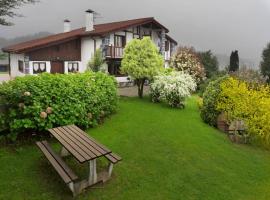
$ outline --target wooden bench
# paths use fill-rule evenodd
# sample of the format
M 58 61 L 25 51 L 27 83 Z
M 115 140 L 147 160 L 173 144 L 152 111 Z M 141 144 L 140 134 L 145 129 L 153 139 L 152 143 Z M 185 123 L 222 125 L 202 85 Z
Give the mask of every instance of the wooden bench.
M 36 142 L 36 143 L 39 148 L 43 153 L 50 163 L 54 168 L 66 184 L 68 185 L 72 192 L 74 192 L 74 183 L 77 179 L 78 181 L 78 176 L 71 170 L 61 158 L 59 155 L 54 152 L 50 146 L 47 141 L 42 141 L 40 142 Z

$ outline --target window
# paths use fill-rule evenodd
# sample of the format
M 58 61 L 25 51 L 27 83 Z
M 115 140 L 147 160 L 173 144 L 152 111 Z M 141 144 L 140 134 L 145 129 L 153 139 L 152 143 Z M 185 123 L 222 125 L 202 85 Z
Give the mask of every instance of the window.
M 71 73 L 78 72 L 79 70 L 79 63 L 77 62 L 69 62 L 68 65 L 68 72 Z
M 108 67 L 108 71 L 110 75 L 119 76 L 124 76 L 120 73 L 120 69 L 121 63 L 119 62 L 112 62 L 110 63 L 109 63 Z
M 18 70 L 22 73 L 24 73 L 24 62 L 20 60 L 18 62 Z
M 140 26 L 136 27 L 133 29 L 133 33 L 137 35 L 140 35 L 140 27 L 138 27 Z
M 169 51 L 169 41 L 165 41 L 165 51 Z
M 36 74 L 46 72 L 46 62 L 34 62 L 33 65 L 33 73 Z
M 125 36 L 115 35 L 115 47 L 124 47 L 125 45 L 126 40 L 125 42 Z

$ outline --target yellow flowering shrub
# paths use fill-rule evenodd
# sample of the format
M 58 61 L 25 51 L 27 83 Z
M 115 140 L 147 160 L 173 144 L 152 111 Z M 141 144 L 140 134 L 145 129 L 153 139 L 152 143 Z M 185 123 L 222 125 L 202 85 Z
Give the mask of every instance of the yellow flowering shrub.
M 247 127 L 247 131 L 248 135 L 261 139 L 263 143 L 269 146 L 270 144 L 270 86 L 261 85 L 255 88 L 250 86 L 250 83 L 245 82 L 231 77 L 220 84 L 221 91 L 219 95 L 219 99 L 217 105 L 217 109 L 221 112 L 227 112 L 228 120 L 231 122 L 235 120 L 243 120 Z

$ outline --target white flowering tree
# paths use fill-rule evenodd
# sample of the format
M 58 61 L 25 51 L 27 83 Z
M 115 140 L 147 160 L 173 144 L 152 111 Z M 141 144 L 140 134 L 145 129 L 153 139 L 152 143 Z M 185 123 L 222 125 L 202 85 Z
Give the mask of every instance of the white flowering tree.
M 167 75 L 163 75 L 157 76 L 155 77 L 153 83 L 150 85 L 151 91 L 152 102 L 158 102 L 163 101 L 167 103 L 172 107 L 184 107 L 184 104 L 185 98 L 190 96 L 192 92 L 196 90 L 196 83 L 193 77 L 190 75 L 183 72 L 172 72 L 171 74 Z
M 181 47 L 179 47 L 177 51 L 171 58 L 170 63 L 170 67 L 171 67 L 178 71 L 182 71 L 189 74 L 195 79 L 196 83 L 199 83 L 206 78 L 205 70 L 203 65 L 200 60 L 195 51 L 193 48 Z

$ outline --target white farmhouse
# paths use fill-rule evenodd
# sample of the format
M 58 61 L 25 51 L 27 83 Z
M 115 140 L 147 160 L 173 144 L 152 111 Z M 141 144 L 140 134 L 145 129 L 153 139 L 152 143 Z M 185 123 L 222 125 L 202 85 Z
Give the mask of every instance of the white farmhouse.
M 46 37 L 13 45 L 2 49 L 5 52 L 9 53 L 9 69 L 11 78 L 28 74 L 38 74 L 43 72 L 54 73 L 60 73 L 83 72 L 87 69 L 87 64 L 95 52 L 99 47 L 102 51 L 106 62 L 105 67 L 109 74 L 116 76 L 119 82 L 123 82 L 127 81 L 127 77 L 120 74 L 120 66 L 123 55 L 123 49 L 128 42 L 135 38 L 141 39 L 145 36 L 150 36 L 164 57 L 165 63 L 165 67 L 168 66 L 168 62 L 177 44 L 177 42 L 166 34 L 170 31 L 166 27 L 162 25 L 152 17 L 101 24 L 94 24 L 94 12 L 91 10 L 86 10 L 86 26 L 82 28 L 74 30 L 71 30 L 71 24 L 69 20 L 64 20 L 64 32 Z

